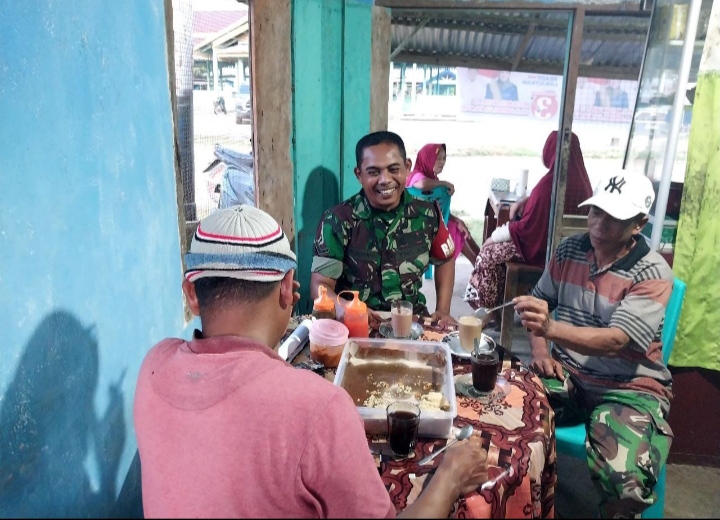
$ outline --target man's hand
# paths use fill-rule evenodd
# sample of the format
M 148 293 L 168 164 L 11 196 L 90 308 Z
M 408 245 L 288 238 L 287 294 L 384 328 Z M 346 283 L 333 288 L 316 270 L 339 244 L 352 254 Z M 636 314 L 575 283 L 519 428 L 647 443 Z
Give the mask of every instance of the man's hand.
M 533 355 L 530 365 L 531 370 L 541 377 L 546 378 L 555 378 L 564 381 L 565 377 L 562 365 L 548 354 L 544 353 L 539 355 Z
M 457 442 L 446 450 L 444 457 L 436 473 L 437 475 L 444 474 L 452 480 L 459 496 L 465 495 L 476 490 L 488 480 L 487 450 L 483 449 L 480 435 L 473 434 L 469 439 Z
M 469 235 L 470 237 L 470 232 L 463 220 L 459 218 L 452 215 L 451 215 L 450 219 L 455 221 L 458 228 L 458 229 L 465 240 Z
M 297 304 L 297 303 L 300 299 L 300 295 L 299 291 L 300 285 L 299 281 L 294 280 L 293 283 L 293 305 Z
M 524 197 L 512 204 L 509 210 L 509 217 L 510 221 L 514 220 L 517 216 L 519 217 L 523 215 L 524 207 L 527 201 L 527 197 Z
M 552 326 L 553 321 L 550 317 L 547 302 L 532 296 L 520 296 L 513 299 L 515 311 L 520 315 L 522 325 L 535 335 L 539 337 L 546 337 L 548 331 Z
M 458 442 L 444 452 L 442 461 L 436 471 L 433 478 L 429 481 L 415 501 L 398 514 L 398 518 L 447 518 L 456 500 L 461 496 L 476 492 L 480 486 L 486 482 L 488 477 L 487 460 L 487 451 L 483 449 L 479 434 L 475 434 L 469 439 Z
M 385 320 L 375 311 L 368 309 L 368 317 L 369 327 L 374 329 L 379 328 L 380 324 Z
M 457 321 L 448 313 L 446 313 L 441 311 L 437 311 L 431 315 L 430 318 L 433 321 L 437 321 L 439 326 L 442 330 L 446 330 L 450 325 L 457 325 Z

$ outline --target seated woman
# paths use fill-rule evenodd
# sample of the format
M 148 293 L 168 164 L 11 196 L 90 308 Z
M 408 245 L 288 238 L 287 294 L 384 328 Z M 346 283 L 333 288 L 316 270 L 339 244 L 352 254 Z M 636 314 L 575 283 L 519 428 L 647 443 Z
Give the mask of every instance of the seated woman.
M 480 250 L 479 246 L 472 237 L 467 227 L 463 221 L 450 213 L 450 203 L 454 190 L 454 185 L 450 182 L 438 180 L 438 176 L 443 170 L 446 160 L 446 144 L 426 144 L 419 152 L 413 170 L 406 180 L 406 186 L 411 194 L 416 197 L 438 202 L 449 231 L 455 245 L 454 259 L 462 253 L 475 265 L 476 258 Z
M 513 204 L 510 211 L 510 222 L 496 229 L 483 245 L 478 256 L 463 299 L 474 309 L 481 307 L 490 308 L 502 304 L 505 282 L 505 262 L 515 262 L 520 261 L 533 266 L 544 267 L 547 247 L 552 188 L 557 146 L 557 131 L 552 131 L 547 139 L 543 151 L 543 162 L 549 171 L 542 177 L 529 196 Z M 587 209 L 579 208 L 573 201 L 582 201 L 592 196 L 592 189 L 585 166 L 578 138 L 572 133 L 570 148 L 564 213 L 574 215 L 587 214 Z M 499 311 L 492 319 L 499 325 Z

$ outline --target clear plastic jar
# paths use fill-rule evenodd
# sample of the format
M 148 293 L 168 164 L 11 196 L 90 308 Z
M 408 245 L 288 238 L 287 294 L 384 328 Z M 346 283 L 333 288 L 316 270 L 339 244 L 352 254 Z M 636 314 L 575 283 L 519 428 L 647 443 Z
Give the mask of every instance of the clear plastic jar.
M 343 350 L 349 335 L 348 327 L 337 321 L 328 319 L 320 319 L 313 322 L 312 326 L 309 333 L 310 351 L 310 355 L 311 359 L 323 364 L 327 368 L 336 368 L 339 364 Z

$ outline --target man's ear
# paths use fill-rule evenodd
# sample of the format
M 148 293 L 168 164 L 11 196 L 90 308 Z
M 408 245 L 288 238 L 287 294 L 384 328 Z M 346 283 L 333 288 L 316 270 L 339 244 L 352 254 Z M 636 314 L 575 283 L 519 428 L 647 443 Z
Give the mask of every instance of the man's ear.
M 293 283 L 294 277 L 294 269 L 289 270 L 280 282 L 280 298 L 279 302 L 281 307 L 285 310 L 288 306 L 292 306 L 294 301 L 294 287 Z
M 408 158 L 405 161 L 405 165 L 408 172 L 410 172 L 412 168 L 412 160 Z
M 353 171 L 357 179 L 360 180 L 361 172 L 360 168 L 356 167 L 355 167 Z
M 638 235 L 642 230 L 648 222 L 649 220 L 648 216 L 643 216 L 636 224 L 633 228 L 632 232 L 633 236 Z
M 196 292 L 194 283 L 187 280 L 188 279 L 183 279 L 182 285 L 182 289 L 184 293 L 189 307 L 192 313 L 197 316 L 200 316 L 200 308 Z

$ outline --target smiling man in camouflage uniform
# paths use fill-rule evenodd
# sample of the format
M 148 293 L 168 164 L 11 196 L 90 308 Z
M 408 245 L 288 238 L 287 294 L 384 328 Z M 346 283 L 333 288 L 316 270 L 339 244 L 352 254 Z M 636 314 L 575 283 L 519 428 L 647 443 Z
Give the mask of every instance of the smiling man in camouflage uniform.
M 413 303 L 415 314 L 426 314 L 425 299 L 421 291 L 423 274 L 430 264 L 436 265 L 435 278 L 437 305 L 433 318 L 448 323 L 456 322 L 449 314 L 454 279 L 455 263 L 453 257 L 454 246 L 444 225 L 439 210 L 433 203 L 414 198 L 405 189 L 405 181 L 412 162 L 407 158 L 403 141 L 398 135 L 391 132 L 377 132 L 364 136 L 357 144 L 355 173 L 363 189 L 356 195 L 325 212 L 317 230 L 311 278 L 311 296 L 317 298 L 319 285 L 326 286 L 331 297 L 344 290 L 358 290 L 360 297 L 372 311 L 389 311 L 393 300 L 405 300 Z M 376 324 L 378 319 L 374 312 L 370 316 Z
M 650 179 L 640 174 L 620 170 L 600 181 L 591 198 L 581 204 L 591 206 L 588 218 L 588 233 L 567 238 L 557 249 L 531 296 L 517 297 L 515 309 L 530 332 L 533 370 L 541 375 L 556 415 L 556 423 L 584 422 L 587 428 L 586 449 L 591 478 L 601 496 L 599 512 L 603 518 L 629 518 L 637 516 L 658 498 L 653 490 L 669 452 L 673 434 L 666 420 L 670 405 L 672 376 L 662 361 L 662 325 L 673 282 L 672 271 L 663 258 L 649 247 L 640 232 L 648 220 L 647 214 L 655 197 Z M 557 313 L 553 319 L 549 313 L 554 308 Z

